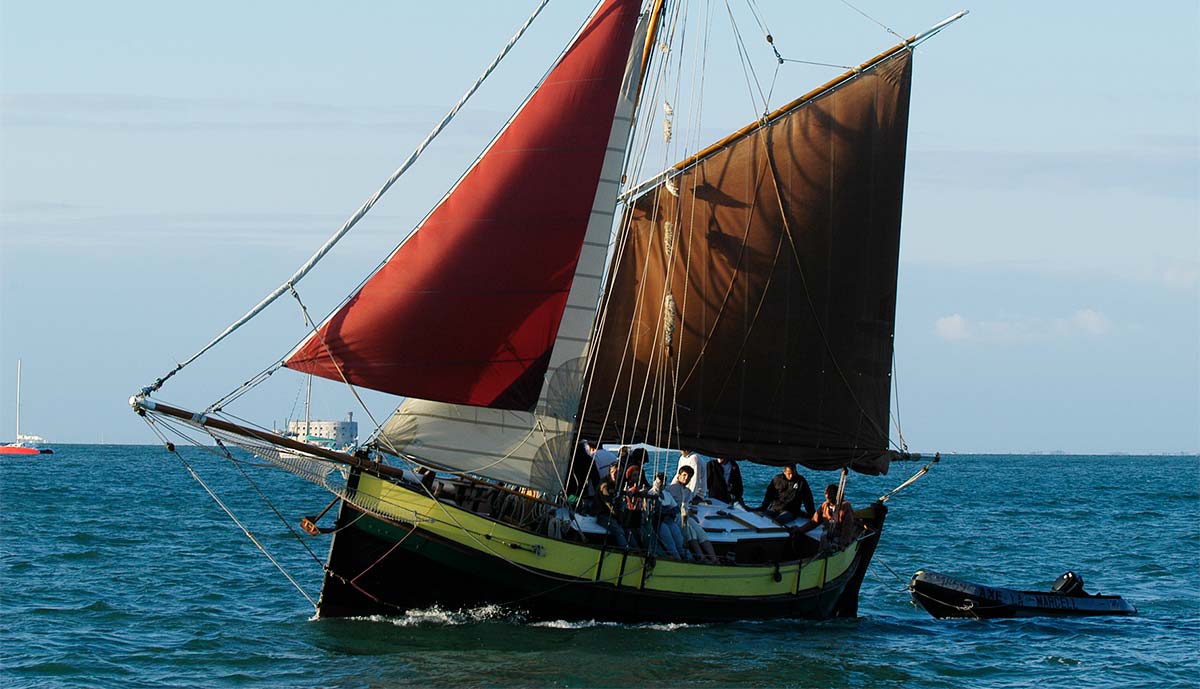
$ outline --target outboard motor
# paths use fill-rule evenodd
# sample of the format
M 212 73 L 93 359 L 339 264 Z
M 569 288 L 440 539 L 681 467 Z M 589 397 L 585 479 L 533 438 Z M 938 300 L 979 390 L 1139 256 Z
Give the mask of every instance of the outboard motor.
M 1058 577 L 1055 581 L 1052 587 L 1051 591 L 1071 596 L 1085 596 L 1084 587 L 1084 583 L 1081 577 L 1077 575 L 1072 571 L 1068 571 Z

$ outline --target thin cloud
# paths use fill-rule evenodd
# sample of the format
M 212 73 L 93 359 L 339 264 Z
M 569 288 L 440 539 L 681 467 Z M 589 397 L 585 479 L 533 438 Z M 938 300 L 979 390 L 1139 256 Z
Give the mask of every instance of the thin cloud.
M 394 106 L 362 104 L 351 106 L 304 102 L 217 98 L 184 98 L 134 95 L 69 93 L 65 94 L 13 94 L 0 96 L 0 120 L 5 128 L 52 128 L 158 132 L 242 130 L 301 130 L 364 129 L 397 132 L 422 132 L 432 127 L 444 114 L 444 108 L 435 106 Z M 503 119 L 503 113 L 484 109 L 464 110 L 456 120 L 455 133 L 492 132 Z
M 969 187 L 989 190 L 1068 189 L 1084 189 L 1090 191 L 1131 191 L 1159 197 L 1194 199 L 1200 180 L 1200 167 L 1195 146 L 1163 146 L 1156 143 L 1146 143 L 1142 147 L 1113 151 L 926 151 L 910 156 L 909 177 L 913 182 L 946 187 Z
M 1112 322 L 1103 313 L 1090 309 L 1084 309 L 1076 312 L 1066 319 L 1056 319 L 1053 323 L 1053 330 L 1059 334 L 1065 335 L 1080 334 L 1097 336 L 1106 334 L 1112 330 Z
M 937 319 L 935 323 L 935 333 L 943 339 L 951 341 L 969 339 L 971 335 L 969 322 L 959 314 L 954 314 Z
M 1078 310 L 1066 317 L 1052 318 L 1033 318 L 998 320 L 971 320 L 957 313 L 939 318 L 934 322 L 934 332 L 939 338 L 951 342 L 973 341 L 978 342 L 1024 342 L 1073 337 L 1100 337 L 1111 333 L 1114 328 L 1112 321 L 1102 312 L 1089 308 Z
M 1159 275 L 1160 280 L 1167 286 L 1174 289 L 1189 291 L 1195 290 L 1200 283 L 1200 269 L 1195 265 L 1178 264 L 1166 266 Z
M 11 214 L 0 216 L 0 247 L 82 247 L 162 244 L 175 245 L 184 242 L 230 246 L 269 246 L 304 249 L 315 248 L 344 221 L 344 217 L 324 214 L 283 213 L 269 214 L 243 213 L 167 213 L 121 214 L 80 213 L 76 215 L 53 218 Z M 389 215 L 379 214 L 362 223 L 355 235 L 395 234 L 400 227 L 404 232 L 410 223 Z

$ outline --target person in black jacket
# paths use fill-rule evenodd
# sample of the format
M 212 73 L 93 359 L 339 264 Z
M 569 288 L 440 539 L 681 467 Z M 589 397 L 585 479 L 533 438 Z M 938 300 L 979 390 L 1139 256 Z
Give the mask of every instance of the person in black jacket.
M 706 467 L 708 496 L 725 502 L 745 510 L 743 500 L 743 483 L 740 469 L 736 461 L 721 457 L 709 461 Z
M 768 485 L 763 501 L 758 510 L 763 511 L 780 524 L 785 524 L 801 517 L 806 518 L 815 512 L 814 503 L 811 490 L 805 478 L 798 473 L 794 465 L 786 465 L 780 474 L 776 475 Z

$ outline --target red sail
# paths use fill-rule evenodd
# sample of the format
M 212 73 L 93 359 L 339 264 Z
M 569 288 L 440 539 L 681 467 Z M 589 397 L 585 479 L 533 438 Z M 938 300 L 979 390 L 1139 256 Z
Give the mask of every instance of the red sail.
M 443 402 L 510 409 L 529 409 L 536 403 L 576 268 L 600 173 L 639 10 L 638 0 L 607 0 L 492 146 L 415 232 L 340 310 L 286 360 L 288 368 L 385 392 Z

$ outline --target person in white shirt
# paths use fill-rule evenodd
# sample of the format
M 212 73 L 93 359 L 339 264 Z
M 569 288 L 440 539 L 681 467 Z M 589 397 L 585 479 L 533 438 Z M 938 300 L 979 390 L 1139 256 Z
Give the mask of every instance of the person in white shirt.
M 712 545 L 700 524 L 691 514 L 688 507 L 693 499 L 692 491 L 688 487 L 688 483 L 694 479 L 694 470 L 689 466 L 682 466 L 678 471 L 674 481 L 664 488 L 664 492 L 670 495 L 679 505 L 680 512 L 679 517 L 681 529 L 687 546 L 697 559 L 703 559 L 710 563 L 716 564 L 718 560 Z
M 702 500 L 707 496 L 707 477 L 706 473 L 707 465 L 705 458 L 689 450 L 681 450 L 681 454 L 678 464 L 677 471 L 686 467 L 691 469 L 691 477 L 686 485 L 693 494 L 693 499 Z

